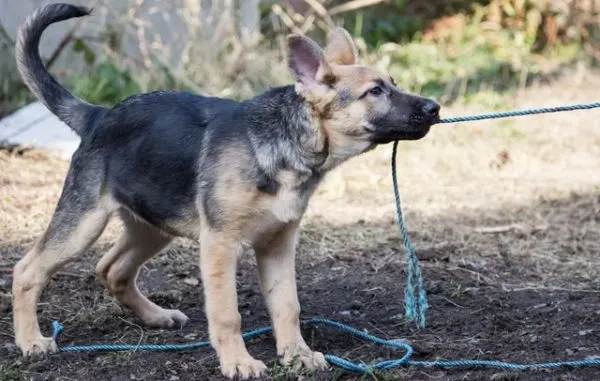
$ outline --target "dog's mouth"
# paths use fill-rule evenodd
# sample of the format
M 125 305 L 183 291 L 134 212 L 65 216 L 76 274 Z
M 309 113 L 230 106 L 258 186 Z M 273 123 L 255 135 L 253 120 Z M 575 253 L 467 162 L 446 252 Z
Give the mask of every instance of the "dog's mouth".
M 418 140 L 424 138 L 430 130 L 431 126 L 439 121 L 439 117 L 434 119 L 426 118 L 420 118 L 414 117 L 407 123 L 400 126 L 394 126 L 394 128 L 378 128 L 374 126 L 368 126 L 364 128 L 369 134 L 373 142 L 377 144 L 384 144 L 399 140 Z
M 435 114 L 426 115 L 420 114 L 412 114 L 409 119 L 409 123 L 408 124 L 414 128 L 421 128 L 425 127 L 428 129 L 434 124 L 438 123 L 440 119 L 439 113 L 436 112 Z
M 424 138 L 430 130 L 430 126 L 424 126 L 417 129 L 412 128 L 410 129 L 394 130 L 382 131 L 378 131 L 371 133 L 371 139 L 374 143 L 379 144 L 384 144 L 399 140 L 418 140 Z

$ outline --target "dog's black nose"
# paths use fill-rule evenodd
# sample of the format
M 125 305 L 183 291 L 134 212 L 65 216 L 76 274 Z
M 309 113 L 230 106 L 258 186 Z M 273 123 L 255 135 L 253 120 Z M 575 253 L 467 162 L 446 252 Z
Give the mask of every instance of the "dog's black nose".
M 438 115 L 440 109 L 440 105 L 436 102 L 431 100 L 427 100 L 423 107 L 424 114 L 425 113 L 426 114 L 434 117 Z

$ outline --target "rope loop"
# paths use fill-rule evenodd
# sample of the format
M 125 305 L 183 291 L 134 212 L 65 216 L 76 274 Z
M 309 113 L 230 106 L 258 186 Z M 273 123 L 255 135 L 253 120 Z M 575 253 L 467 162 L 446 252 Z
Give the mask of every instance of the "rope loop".
M 403 356 L 397 359 L 386 360 L 372 364 L 366 364 L 362 362 L 356 362 L 340 357 L 332 355 L 325 355 L 325 359 L 332 365 L 350 372 L 366 374 L 371 374 L 375 371 L 383 371 L 401 367 L 415 367 L 426 368 L 431 367 L 443 369 L 454 368 L 468 369 L 473 368 L 497 368 L 506 370 L 519 371 L 544 369 L 575 368 L 600 366 L 600 359 L 593 359 L 574 361 L 540 363 L 532 364 L 520 364 L 488 360 L 421 361 L 411 360 L 414 350 L 406 341 L 393 339 L 389 340 L 375 336 L 339 322 L 320 318 L 314 318 L 300 322 L 305 326 L 313 326 L 324 325 L 342 332 L 350 334 L 367 342 L 400 350 L 404 352 Z M 98 352 L 121 351 L 176 351 L 197 349 L 210 346 L 208 340 L 194 343 L 178 344 L 148 345 L 111 345 L 67 346 L 59 347 L 59 352 Z M 265 327 L 247 332 L 241 336 L 245 339 L 253 338 L 272 332 L 272 327 Z M 52 337 L 57 340 L 65 328 L 58 322 L 54 320 Z

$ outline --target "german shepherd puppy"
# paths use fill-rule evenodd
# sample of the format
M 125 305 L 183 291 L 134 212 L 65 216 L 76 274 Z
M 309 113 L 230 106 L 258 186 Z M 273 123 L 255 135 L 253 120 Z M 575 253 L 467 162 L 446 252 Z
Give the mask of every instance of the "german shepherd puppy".
M 123 233 L 112 249 L 100 259 L 96 271 L 114 296 L 149 326 L 167 328 L 183 326 L 189 318 L 180 311 L 161 308 L 144 296 L 135 284 L 141 265 L 168 245 L 175 236 L 200 240 L 200 261 L 210 341 L 218 355 L 222 373 L 231 379 L 262 376 L 267 367 L 249 355 L 240 333 L 241 318 L 237 308 L 236 269 L 238 258 L 247 247 L 255 250 L 261 286 L 272 321 L 278 353 L 284 363 L 295 362 L 309 369 L 327 368 L 323 354 L 311 351 L 301 336 L 294 264 L 299 224 L 313 192 L 325 174 L 339 164 L 380 144 L 398 140 L 415 140 L 424 137 L 439 118 L 439 106 L 436 102 L 400 91 L 389 76 L 360 64 L 357 50 L 348 33 L 340 28 L 331 31 L 324 51 L 308 37 L 293 35 L 288 37 L 289 65 L 296 84 L 272 89 L 245 102 L 200 96 L 183 92 L 157 92 L 131 96 L 111 109 L 89 104 L 73 96 L 48 73 L 37 51 L 42 33 L 52 23 L 89 14 L 89 9 L 67 4 L 51 4 L 36 11 L 20 29 L 16 50 L 20 74 L 33 93 L 82 138 L 73 158 L 58 205 L 45 234 L 14 268 L 13 294 L 15 342 L 25 355 L 41 354 L 58 350 L 55 341 L 41 335 L 35 307 L 45 285 L 59 268 L 83 254 L 102 233 L 111 215 L 118 214 L 124 223 Z

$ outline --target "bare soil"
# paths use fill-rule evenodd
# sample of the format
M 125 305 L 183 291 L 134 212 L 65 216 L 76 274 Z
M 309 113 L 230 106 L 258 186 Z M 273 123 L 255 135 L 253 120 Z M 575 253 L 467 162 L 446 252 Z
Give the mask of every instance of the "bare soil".
M 414 360 L 489 359 L 524 363 L 598 358 L 600 351 L 600 121 L 594 111 L 456 126 L 439 126 L 423 141 L 402 144 L 398 161 L 402 195 L 412 239 L 422 264 L 431 306 L 426 329 L 420 330 L 403 319 L 403 292 L 406 279 L 402 244 L 395 222 L 389 168 L 390 147 L 384 147 L 348 163 L 330 175 L 312 202 L 304 225 L 298 257 L 298 284 L 304 319 L 317 316 L 336 320 L 385 338 L 405 338 L 415 349 Z M 36 361 L 21 359 L 13 343 L 10 287 L 12 266 L 34 242 L 50 219 L 68 163 L 37 151 L 0 153 L 0 374 L 0 380 L 221 380 L 217 359 L 211 349 L 179 352 L 145 352 L 60 354 Z M 148 329 L 115 302 L 92 271 L 100 255 L 106 251 L 120 228 L 113 222 L 104 236 L 84 257 L 61 270 L 50 283 L 39 305 L 41 326 L 49 334 L 51 321 L 58 320 L 66 326 L 59 345 L 103 343 L 181 343 L 206 339 L 206 320 L 202 310 L 202 285 L 198 280 L 197 243 L 179 240 L 145 266 L 141 276 L 141 288 L 160 305 L 181 309 L 192 319 L 187 327 L 173 331 Z M 365 376 L 337 371 L 301 375 L 307 380 L 562 380 L 600 380 L 600 368 L 565 369 L 553 371 L 506 372 L 496 369 L 421 369 L 411 368 Z M 502 108 L 581 102 L 596 100 L 600 74 L 588 72 L 523 92 Z M 306 328 L 305 338 L 314 349 L 368 363 L 403 355 L 367 343 L 325 327 Z M 270 324 L 257 282 L 254 260 L 250 252 L 241 259 L 238 280 L 240 310 L 245 330 Z M 272 380 L 295 379 L 277 364 L 272 336 L 268 335 L 250 341 L 248 350 L 272 369 Z M 465 114 L 485 110 L 485 104 L 446 109 L 445 115 Z

